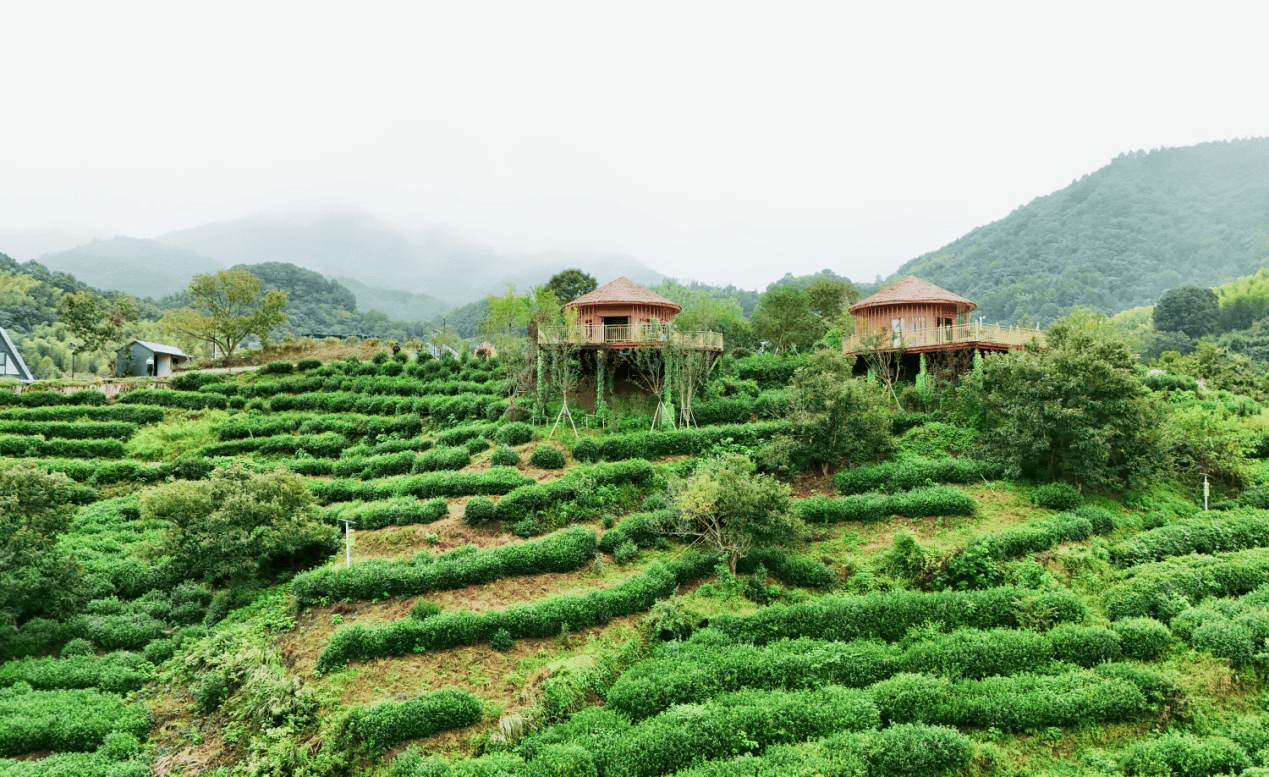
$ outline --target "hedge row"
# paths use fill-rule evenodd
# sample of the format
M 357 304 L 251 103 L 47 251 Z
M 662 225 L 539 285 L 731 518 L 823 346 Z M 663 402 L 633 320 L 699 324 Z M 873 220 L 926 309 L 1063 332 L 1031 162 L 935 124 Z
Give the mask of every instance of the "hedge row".
M 465 393 L 452 396 L 433 395 L 414 398 L 377 397 L 342 392 L 329 394 L 278 395 L 269 400 L 269 409 L 274 412 L 289 411 L 315 411 L 331 413 L 356 412 L 375 415 L 395 415 L 414 414 L 447 423 L 469 420 L 496 420 L 506 409 L 507 403 L 491 395 Z
M 1085 724 L 1125 721 L 1151 710 L 1154 706 L 1131 674 L 1116 676 L 1114 664 L 1097 670 L 1076 670 L 1056 675 L 1038 675 L 1028 674 L 959 681 L 916 674 L 901 674 L 872 686 L 868 693 L 888 723 L 918 723 L 998 729 L 1010 732 Z M 1151 673 L 1145 673 L 1149 679 L 1158 679 Z
M 0 418 L 21 421 L 50 421 L 73 422 L 85 419 L 92 421 L 112 421 L 136 424 L 147 424 L 162 421 L 164 411 L 157 407 L 124 405 L 90 406 L 80 406 L 55 406 L 13 409 L 0 411 Z
M 217 438 L 222 441 L 227 441 L 283 435 L 297 432 L 308 435 L 331 432 L 341 434 L 349 438 L 358 438 L 396 435 L 413 438 L 423 430 L 422 420 L 414 416 L 388 418 L 360 415 L 291 414 L 278 416 L 266 416 L 253 413 L 230 419 L 216 427 Z
M 109 735 L 106 742 L 94 753 L 55 753 L 36 760 L 0 760 L 0 777 L 150 777 L 152 770 L 147 758 L 128 758 L 140 751 L 139 744 L 130 734 Z M 129 751 L 121 755 L 115 752 L 117 744 Z
M 0 456 L 18 458 L 24 457 L 39 458 L 71 458 L 75 459 L 88 458 L 116 459 L 123 458 L 126 454 L 124 443 L 116 439 L 57 439 L 47 440 L 37 435 L 24 436 L 4 435 L 0 437 Z
M 344 392 L 372 396 L 412 397 L 431 395 L 455 395 L 463 393 L 505 395 L 510 381 L 490 381 L 486 375 L 484 380 L 441 380 L 423 381 L 413 378 L 378 376 L 364 376 L 346 377 L 311 374 L 255 383 L 217 382 L 201 385 L 197 391 L 249 398 L 265 398 L 283 394 L 299 395 L 303 394 Z
M 505 629 L 512 638 L 555 636 L 565 629 L 576 629 L 605 623 L 615 617 L 648 610 L 656 601 L 671 596 L 678 584 L 675 574 L 664 565 L 656 564 L 643 573 L 615 586 L 581 595 L 557 596 L 529 604 L 513 605 L 507 609 L 479 615 L 466 611 L 444 613 L 423 620 L 405 619 L 382 626 L 351 626 L 335 633 L 319 659 L 318 670 L 329 671 L 352 661 L 454 647 L 489 641 L 497 631 Z
M 385 750 L 405 740 L 430 736 L 439 732 L 479 722 L 482 716 L 482 703 L 480 698 L 465 691 L 454 689 L 442 689 L 403 701 L 384 701 L 354 708 L 348 717 L 349 729 L 355 739 L 376 750 Z
M 754 424 L 741 424 L 713 427 L 691 428 L 674 431 L 639 432 L 624 434 L 605 435 L 598 443 L 599 458 L 614 461 L 636 458 L 650 459 L 676 455 L 693 455 L 703 453 L 713 446 L 728 440 L 738 444 L 754 446 L 788 430 L 788 424 L 780 422 Z M 572 446 L 574 457 L 580 460 L 592 460 L 588 450 L 595 442 L 584 437 Z
M 479 438 L 490 438 L 498 431 L 499 426 L 495 424 L 485 424 L 481 425 L 466 425 L 447 430 L 437 435 L 437 444 L 447 446 L 461 446 L 471 440 Z
M 495 515 L 500 520 L 511 522 L 522 520 L 529 516 L 541 513 L 560 503 L 574 499 L 581 494 L 598 486 L 627 484 L 643 485 L 652 479 L 654 471 L 646 460 L 634 459 L 619 462 L 574 469 L 564 476 L 549 482 L 524 485 L 508 493 L 497 503 Z
M 393 525 L 429 524 L 449 515 L 449 506 L 446 499 L 439 497 L 423 502 L 411 497 L 399 497 L 379 501 L 342 503 L 326 508 L 322 513 L 322 518 L 329 523 L 342 527 L 342 520 L 350 520 L 356 530 L 371 530 Z
M 133 423 L 112 421 L 102 422 L 73 422 L 0 420 L 0 434 L 11 435 L 40 435 L 47 439 L 89 440 L 112 439 L 127 441 L 135 432 L 138 425 Z
M 761 565 L 776 579 L 788 585 L 813 588 L 831 588 L 837 581 L 837 577 L 827 565 L 820 560 L 790 555 L 776 548 L 762 547 L 754 549 L 737 564 L 737 571 L 748 574 L 754 572 Z
M 1130 653 L 1122 635 L 1099 627 L 1061 626 L 1046 635 L 1027 630 L 993 629 L 988 631 L 964 629 L 914 643 L 906 649 L 874 641 L 837 642 L 803 639 L 774 642 L 764 647 L 733 643 L 715 630 L 699 631 L 689 642 L 664 644 L 651 658 L 632 667 L 615 682 L 605 698 L 607 706 L 637 721 L 679 704 L 698 703 L 723 693 L 745 689 L 799 689 L 835 685 L 861 689 L 900 673 L 924 673 L 956 679 L 981 679 L 992 676 L 1047 671 L 1055 660 L 1091 667 L 1123 656 L 1156 658 L 1163 647 Z M 1167 628 L 1151 621 L 1155 641 L 1161 630 L 1164 647 L 1168 639 Z
M 319 434 L 295 435 L 282 435 L 241 439 L 209 445 L 199 450 L 199 455 L 206 457 L 236 456 L 251 453 L 259 453 L 267 455 L 293 455 L 301 451 L 318 458 L 336 458 L 349 444 L 347 438 L 335 432 L 324 432 Z
M 762 645 L 778 639 L 812 638 L 840 641 L 875 638 L 893 642 L 903 638 L 909 628 L 935 622 L 952 629 L 967 627 L 981 629 L 1023 627 L 1018 615 L 1029 612 L 1045 612 L 1051 623 L 1079 622 L 1086 618 L 1086 610 L 1079 598 L 1067 590 L 1043 592 L 1011 587 L 1000 587 L 970 592 L 942 592 L 896 591 L 844 597 L 828 596 L 789 606 L 773 605 L 749 616 L 722 615 L 711 620 L 710 625 L 735 641 Z
M 197 392 L 176 391 L 164 389 L 138 390 L 120 395 L 116 401 L 120 403 L 182 408 L 187 409 L 224 409 L 228 407 L 228 401 L 225 397 L 213 394 L 204 394 Z
M 436 472 L 416 475 L 398 476 L 369 481 L 343 479 L 310 482 L 309 486 L 315 497 L 323 504 L 352 501 L 376 501 L 395 497 L 410 496 L 422 499 L 437 497 L 457 497 L 475 495 L 493 495 L 508 494 L 525 487 L 535 481 L 510 467 L 494 467 L 482 472 Z
M 733 757 L 740 754 L 761 752 L 770 745 L 792 743 L 821 738 L 835 733 L 878 729 L 882 720 L 878 708 L 865 692 L 840 688 L 826 688 L 810 691 L 748 691 L 719 697 L 705 704 L 673 711 L 647 719 L 596 748 L 595 761 L 602 774 L 619 774 L 631 777 L 654 777 L 679 771 L 699 761 Z
M 139 689 L 156 676 L 154 666 L 139 653 L 115 652 L 98 658 L 90 655 L 83 655 L 59 658 L 24 659 L 0 664 L 0 689 L 23 681 L 38 690 L 99 688 L 108 692 L 120 694 Z
M 1121 569 L 1166 558 L 1198 553 L 1207 554 L 1269 546 L 1269 511 L 1257 510 L 1215 518 L 1205 515 L 1147 531 L 1112 546 L 1110 550 L 1112 563 Z
M 38 751 L 90 751 L 98 747 L 108 735 L 114 732 L 130 733 L 142 740 L 147 736 L 151 725 L 148 715 L 143 709 L 126 705 L 120 697 L 91 690 L 34 691 L 25 685 L 16 685 L 0 692 L 0 757 L 10 757 Z
M 724 424 L 745 424 L 755 417 L 762 419 L 773 420 L 783 417 L 787 412 L 789 399 L 787 391 L 783 390 L 764 391 L 756 397 L 746 394 L 697 400 L 692 403 L 692 413 L 696 422 L 703 425 Z
M 795 503 L 799 516 L 808 523 L 833 523 L 845 521 L 870 521 L 881 520 L 894 515 L 913 517 L 956 515 L 974 515 L 977 503 L 965 492 L 953 487 L 929 486 L 895 494 L 862 494 L 840 498 L 812 497 Z
M 835 474 L 834 483 L 837 491 L 844 495 L 859 494 L 876 490 L 892 492 L 909 490 L 925 485 L 927 480 L 936 483 L 956 483 L 965 484 L 1001 478 L 1001 466 L 965 458 L 942 458 L 932 460 L 914 459 L 861 466 L 851 470 L 844 470 Z
M 1219 657 L 1229 659 L 1233 665 L 1240 667 L 1265 660 L 1264 650 L 1269 634 L 1269 586 L 1262 586 L 1251 593 L 1236 600 L 1224 599 L 1210 600 L 1197 607 L 1186 609 L 1171 620 L 1174 634 L 1194 647 L 1206 650 Z
M 291 589 L 300 606 L 341 599 L 362 600 L 395 596 L 412 596 L 439 590 L 453 590 L 518 575 L 573 571 L 592 561 L 596 551 L 597 539 L 591 530 L 579 526 L 530 542 L 509 544 L 435 559 L 424 553 L 412 561 L 365 561 L 353 566 L 328 567 L 303 573 L 295 578 Z
M 460 470 L 470 463 L 470 454 L 462 447 L 439 447 L 428 450 L 420 455 L 412 451 L 405 451 L 360 457 L 343 457 L 325 463 L 323 473 L 339 477 L 356 477 L 363 480 L 413 473 Z
M 622 519 L 615 527 L 605 532 L 599 541 L 599 549 L 603 552 L 611 554 L 624 542 L 629 541 L 638 547 L 648 547 L 654 544 L 659 534 L 657 527 L 662 522 L 672 517 L 674 513 L 669 510 L 630 514 Z
M 1060 514 L 1052 518 L 1028 522 L 999 533 L 974 538 L 973 542 L 985 545 L 991 557 L 997 560 L 1011 559 L 1046 550 L 1061 543 L 1083 541 L 1095 534 L 1109 534 L 1114 528 L 1109 513 L 1099 508 L 1085 507 L 1073 512 Z
M 29 391 L 19 394 L 8 391 L 0 391 L 0 407 L 45 407 L 62 405 L 85 406 L 98 406 L 106 404 L 107 398 L 103 392 L 90 389 L 83 389 L 70 394 L 48 391 Z
M 1164 622 L 1170 622 L 1177 614 L 1208 596 L 1227 597 L 1245 594 L 1269 582 L 1269 551 L 1262 549 L 1249 550 L 1212 556 L 1198 555 L 1174 558 L 1133 567 L 1128 578 L 1112 588 L 1107 594 L 1108 614 L 1112 620 L 1136 617 L 1152 617 Z

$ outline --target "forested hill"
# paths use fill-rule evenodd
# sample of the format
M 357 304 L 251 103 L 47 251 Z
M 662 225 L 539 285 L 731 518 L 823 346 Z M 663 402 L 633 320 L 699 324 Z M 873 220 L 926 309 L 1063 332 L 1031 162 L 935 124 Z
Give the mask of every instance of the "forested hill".
M 1155 302 L 1163 291 L 1184 284 L 1215 286 L 1255 272 L 1269 260 L 1269 137 L 1125 154 L 1060 191 L 1035 200 L 998 221 L 976 229 L 953 243 L 902 265 L 893 278 L 916 275 L 978 302 L 980 314 L 990 321 L 1012 322 L 1027 315 L 1046 323 L 1078 306 L 1090 306 L 1109 314 Z

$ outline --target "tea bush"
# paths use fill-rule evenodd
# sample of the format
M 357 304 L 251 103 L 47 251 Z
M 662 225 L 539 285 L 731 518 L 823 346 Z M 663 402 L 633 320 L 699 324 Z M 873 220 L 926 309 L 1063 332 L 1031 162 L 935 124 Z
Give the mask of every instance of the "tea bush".
M 1224 737 L 1198 737 L 1184 733 L 1170 732 L 1161 736 L 1131 743 L 1120 755 L 1120 765 L 1125 775 L 1146 775 L 1171 774 L 1201 776 L 1242 773 L 1252 763 L 1244 749 Z
M 373 749 L 381 751 L 405 740 L 430 736 L 441 731 L 473 724 L 480 721 L 482 704 L 480 698 L 468 692 L 454 689 L 442 689 L 401 702 L 385 701 L 355 708 L 349 715 L 349 729 L 355 739 Z
M 372 501 L 410 495 L 419 498 L 507 494 L 536 482 L 512 468 L 497 467 L 481 472 L 436 472 L 405 476 L 398 476 L 369 481 L 341 479 L 311 482 L 309 486 L 315 497 L 322 503 L 340 502 L 357 500 Z
M 350 567 L 328 567 L 302 573 L 293 580 L 292 592 L 301 606 L 318 603 L 322 600 L 367 599 L 417 595 L 437 590 L 452 590 L 516 575 L 572 571 L 592 561 L 597 542 L 594 533 L 582 527 L 575 527 L 534 542 L 511 544 L 437 560 L 425 554 L 412 561 L 391 561 L 369 560 Z
M 1216 518 L 1203 514 L 1196 517 L 1144 532 L 1111 547 L 1111 561 L 1120 569 L 1177 556 L 1182 556 L 1196 553 L 1205 554 L 1269 546 L 1269 511 L 1258 510 L 1232 514 L 1227 517 Z
M 1082 502 L 1082 497 L 1077 489 L 1065 483 L 1056 482 L 1041 486 L 1032 493 L 1032 502 L 1041 507 L 1062 511 L 1075 510 Z
M 135 404 L 182 408 L 194 410 L 207 409 L 226 409 L 228 402 L 227 398 L 219 395 L 194 392 L 158 389 L 154 390 L 137 390 L 120 395 L 116 401 L 125 404 Z
M 1117 632 L 1098 626 L 1078 626 L 1063 624 L 1053 629 L 1046 635 L 1053 646 L 1057 659 L 1088 668 L 1119 659 L 1123 652 L 1122 641 Z
M 558 479 L 544 483 L 532 482 L 506 494 L 498 503 L 496 513 L 501 521 L 515 522 L 540 513 L 560 503 L 577 498 L 581 492 L 588 492 L 599 486 L 629 484 L 640 485 L 652 480 L 654 472 L 649 462 L 637 459 L 609 464 L 592 465 L 585 468 L 578 467 Z
M 162 421 L 164 413 L 161 407 L 121 405 L 91 406 L 85 405 L 60 405 L 29 408 L 23 407 L 0 411 L 0 419 L 31 422 L 78 422 L 84 420 L 99 422 L 121 422 L 135 424 L 148 424 Z
M 965 484 L 1001 478 L 1000 466 L 965 458 L 941 458 L 932 460 L 912 459 L 861 466 L 854 469 L 841 471 L 834 476 L 834 484 L 838 492 L 843 495 L 860 494 L 870 491 L 879 490 L 894 492 L 909 490 L 925 485 L 928 480 L 934 483 L 956 483 Z
M 464 506 L 464 521 L 471 526 L 481 525 L 492 519 L 495 514 L 495 506 L 493 500 L 486 497 L 475 496 L 471 498 Z
M 598 548 L 605 553 L 613 553 L 617 546 L 629 540 L 637 547 L 649 547 L 654 543 L 659 535 L 657 528 L 660 523 L 674 516 L 673 511 L 662 510 L 654 512 L 637 513 L 626 516 L 613 528 L 603 533 Z
M 494 441 L 502 445 L 511 446 L 516 446 L 527 443 L 533 439 L 533 429 L 531 425 L 520 422 L 506 423 L 496 430 L 493 435 Z
M 530 456 L 529 462 L 532 466 L 544 469 L 563 469 L 566 463 L 564 454 L 557 448 L 550 445 L 543 444 L 534 449 Z
M 0 392 L 0 407 L 42 407 L 64 405 L 83 406 L 104 405 L 107 401 L 105 394 L 100 391 L 89 389 L 85 389 L 69 394 L 51 391 L 30 391 L 17 394 L 8 391 Z
M 1146 661 L 1158 659 L 1167 648 L 1172 635 L 1168 628 L 1154 618 L 1130 618 L 1112 623 L 1111 628 L 1119 636 L 1124 656 L 1128 658 Z
M 521 460 L 520 454 L 512 448 L 504 445 L 499 445 L 490 456 L 490 464 L 494 466 L 517 466 Z
M 754 447 L 782 433 L 787 433 L 789 426 L 782 422 L 770 422 L 683 429 L 675 431 L 655 431 L 608 435 L 600 438 L 599 446 L 601 458 L 611 461 L 639 458 L 648 459 L 677 455 L 691 455 L 703 453 L 712 447 L 729 440 L 736 444 Z
M 1106 596 L 1109 617 L 1113 620 L 1140 617 L 1152 617 L 1166 623 L 1187 607 L 1198 604 L 1206 596 L 1225 597 L 1245 594 L 1269 582 L 1269 550 L 1255 549 L 1212 556 L 1194 555 L 1145 564 L 1130 569 L 1131 576 L 1110 589 Z
M 460 446 L 449 447 L 445 446 L 434 448 L 417 457 L 414 461 L 411 471 L 415 474 L 440 471 L 454 471 L 459 470 L 467 466 L 471 460 L 470 454 L 467 448 Z
M 893 515 L 912 517 L 963 515 L 973 515 L 976 508 L 975 500 L 963 491 L 952 487 L 930 486 L 892 495 L 878 494 L 863 494 L 839 498 L 813 497 L 797 502 L 796 508 L 800 517 L 808 523 L 835 523 L 845 521 L 872 521 L 881 520 Z
M 126 705 L 120 697 L 95 690 L 62 690 L 36 691 L 21 683 L 0 691 L 0 757 L 10 757 L 38 751 L 90 751 L 98 747 L 109 734 L 116 732 L 129 733 L 139 738 L 146 738 L 150 729 L 149 715 L 142 709 Z
M 343 519 L 351 520 L 356 529 L 378 529 L 393 525 L 428 524 L 447 516 L 449 512 L 448 502 L 443 498 L 436 498 L 425 502 L 409 497 L 397 497 L 378 501 L 342 503 L 326 508 L 322 514 L 323 520 L 341 528 Z
M 98 658 L 91 655 L 78 655 L 67 657 L 64 649 L 62 658 L 23 659 L 0 664 L 0 689 L 23 681 L 36 690 L 78 689 L 98 688 L 111 693 L 122 694 L 139 689 L 155 677 L 154 667 L 143 655 L 118 651 Z

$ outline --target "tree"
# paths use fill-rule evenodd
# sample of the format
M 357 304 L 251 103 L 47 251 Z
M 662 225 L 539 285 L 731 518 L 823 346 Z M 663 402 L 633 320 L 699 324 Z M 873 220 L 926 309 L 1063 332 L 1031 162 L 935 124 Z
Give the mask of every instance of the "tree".
M 489 296 L 485 314 L 480 323 L 480 331 L 483 337 L 494 345 L 500 354 L 507 358 L 522 351 L 526 340 L 526 327 L 533 313 L 533 306 L 529 296 L 517 295 L 513 286 L 509 286 L 507 292 L 501 297 Z
M 121 337 L 123 325 L 138 318 L 137 301 L 128 295 L 117 292 L 108 297 L 88 291 L 63 294 L 57 304 L 59 319 L 73 337 L 80 340 L 85 352 L 95 352 Z
M 578 269 L 567 269 L 555 275 L 545 284 L 545 289 L 553 293 L 558 300 L 563 304 L 570 302 L 578 297 L 595 290 L 598 284 L 594 277 Z
M 838 321 L 846 312 L 848 307 L 859 300 L 859 293 L 848 281 L 824 278 L 813 282 L 806 290 L 810 308 L 823 322 Z
M 1183 332 L 1191 338 L 1196 339 L 1215 332 L 1218 324 L 1219 306 L 1219 297 L 1213 289 L 1190 285 L 1173 288 L 1163 293 L 1154 307 L 1152 315 L 1155 328 L 1158 332 Z
M 696 331 L 713 331 L 723 335 L 725 345 L 730 348 L 739 347 L 749 347 L 752 343 L 752 335 L 749 324 L 744 317 L 742 307 L 737 300 L 729 298 L 716 298 L 698 294 L 695 298 L 682 304 L 683 310 L 675 316 L 674 323 L 678 330 L 683 332 Z
M 769 343 L 772 350 L 778 353 L 806 347 L 818 337 L 817 327 L 820 322 L 812 311 L 806 290 L 795 286 L 780 286 L 765 292 L 760 299 L 750 323 L 756 337 Z
M 806 365 L 797 369 L 790 386 L 789 409 L 786 417 L 790 424 L 791 458 L 799 470 L 808 466 L 819 466 L 822 473 L 827 474 L 829 467 L 845 459 L 853 464 L 880 459 L 894 449 L 885 399 L 879 389 L 851 375 L 852 360 L 848 361 L 840 352 L 820 352 L 813 355 Z
M 63 554 L 56 551 L 57 537 L 69 529 L 73 510 L 71 497 L 75 486 L 65 474 L 49 472 L 29 464 L 9 464 L 0 469 L 0 626 L 10 626 L 35 616 L 57 616 L 70 610 L 79 597 L 79 576 L 77 567 Z
M 191 297 L 191 306 L 168 311 L 163 315 L 162 324 L 176 332 L 210 344 L 222 351 L 225 356 L 230 356 L 246 336 L 254 335 L 265 343 L 273 329 L 286 322 L 287 291 L 271 290 L 263 293 L 263 283 L 259 277 L 245 268 L 195 275 L 188 291 Z
M 141 509 L 143 518 L 170 522 L 172 526 L 159 552 L 171 556 L 183 575 L 215 584 L 245 585 L 266 579 L 272 570 L 312 565 L 336 549 L 336 537 L 331 527 L 322 523 L 314 498 L 302 478 L 284 469 L 255 474 L 237 462 L 215 471 L 207 481 L 175 481 L 142 494 Z
M 659 526 L 663 533 L 692 538 L 705 546 L 726 556 L 729 569 L 734 573 L 737 561 L 756 545 L 785 545 L 801 539 L 807 534 L 803 522 L 793 514 L 789 489 L 769 476 L 755 474 L 755 467 L 748 457 L 737 454 L 729 454 L 703 461 L 690 478 L 678 484 L 673 494 L 677 515 Z
M 1140 382 L 1132 352 L 1104 316 L 1081 310 L 1055 322 L 1048 332 L 1046 348 L 987 356 L 964 384 L 971 405 L 967 413 L 982 432 L 978 442 L 978 456 L 1003 464 L 1006 476 L 1061 480 L 1094 487 L 1132 487 L 1158 472 L 1165 457 L 1160 434 L 1162 414 L 1157 398 Z

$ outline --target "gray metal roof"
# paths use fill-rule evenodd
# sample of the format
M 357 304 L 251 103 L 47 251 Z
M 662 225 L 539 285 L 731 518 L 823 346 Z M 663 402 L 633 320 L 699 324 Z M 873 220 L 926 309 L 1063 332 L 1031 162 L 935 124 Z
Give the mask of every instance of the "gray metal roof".
M 0 326 L 0 335 L 9 352 L 13 355 L 16 364 L 19 368 L 21 372 L 25 374 L 25 379 L 28 383 L 34 381 L 33 375 L 25 363 L 21 355 L 6 330 Z
M 155 353 L 165 354 L 189 358 L 188 355 L 183 353 L 180 349 L 173 346 L 134 339 L 119 350 L 127 349 L 132 343 L 136 343 Z

